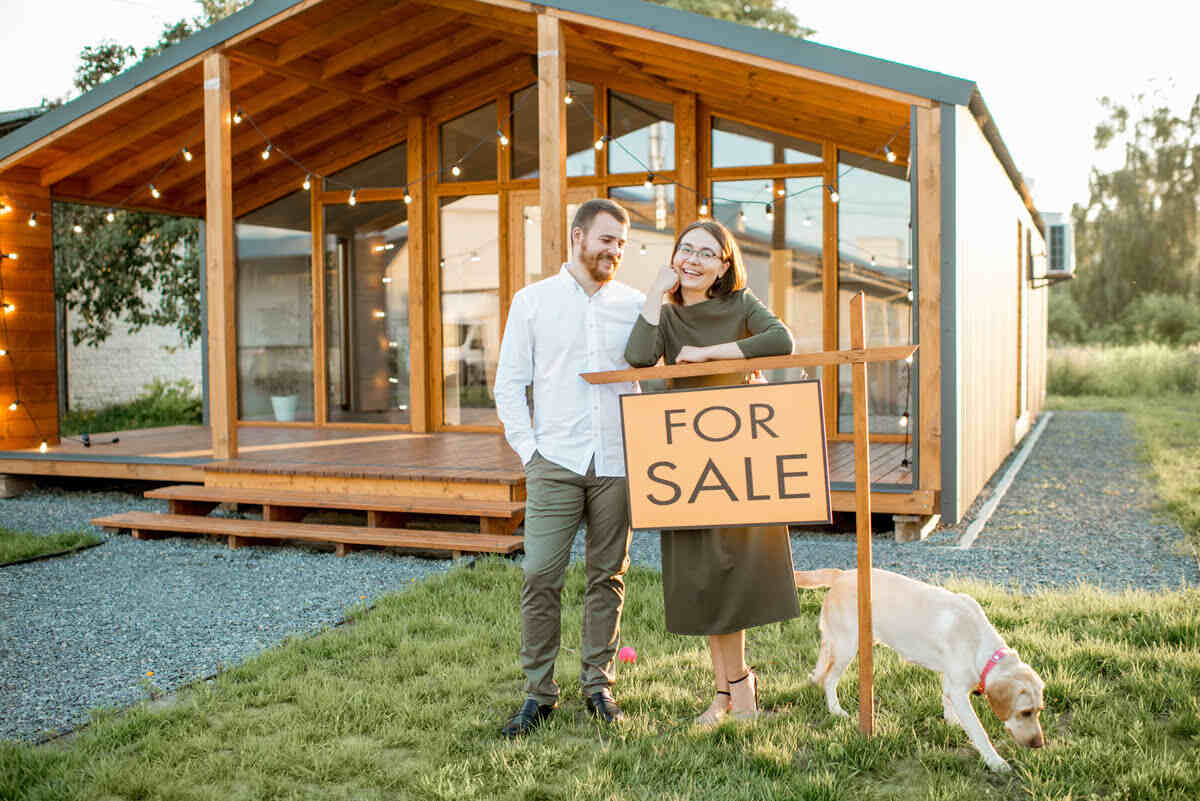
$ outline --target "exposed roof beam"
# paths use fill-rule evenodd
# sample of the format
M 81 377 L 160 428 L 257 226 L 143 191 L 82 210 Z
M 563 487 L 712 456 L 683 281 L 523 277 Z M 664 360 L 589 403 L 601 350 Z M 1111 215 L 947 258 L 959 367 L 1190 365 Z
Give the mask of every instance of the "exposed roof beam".
M 433 64 L 448 58 L 456 51 L 473 48 L 493 37 L 490 31 L 472 27 L 466 27 L 447 37 L 434 42 L 418 50 L 405 53 L 391 62 L 375 70 L 364 78 L 361 85 L 361 91 L 368 92 L 388 83 L 416 73 Z
M 483 49 L 473 55 L 462 58 L 441 69 L 426 73 L 401 86 L 396 93 L 396 102 L 408 102 L 419 98 L 431 92 L 456 85 L 460 82 L 480 72 L 497 66 L 519 55 L 518 49 L 504 43 L 494 47 Z
M 615 53 L 612 48 L 603 47 L 590 39 L 580 28 L 569 24 L 564 24 L 564 30 L 571 35 L 567 42 L 568 53 L 567 58 L 570 62 L 572 46 L 576 46 L 592 55 L 608 62 L 615 67 L 631 73 L 635 77 L 657 86 L 664 91 L 675 93 L 680 92 L 677 88 L 670 86 L 654 75 L 645 71 L 639 64 Z
M 381 55 L 422 39 L 452 25 L 458 24 L 463 15 L 455 13 L 448 14 L 440 8 L 431 9 L 405 21 L 403 26 L 385 30 L 327 59 L 322 68 L 322 79 L 329 79 L 341 74 L 360 64 L 374 59 Z
M 344 36 L 347 36 L 363 28 L 391 24 L 390 17 L 405 9 L 403 4 L 399 5 L 393 0 L 362 0 L 358 6 L 348 11 L 338 11 L 330 19 L 324 20 L 304 33 L 293 37 L 279 44 L 277 48 L 277 64 L 285 65 Z

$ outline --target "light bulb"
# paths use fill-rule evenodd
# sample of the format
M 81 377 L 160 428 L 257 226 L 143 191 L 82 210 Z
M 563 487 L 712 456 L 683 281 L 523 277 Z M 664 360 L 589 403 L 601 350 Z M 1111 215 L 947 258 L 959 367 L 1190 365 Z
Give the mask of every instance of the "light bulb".
M 806 227 L 812 227 L 814 224 L 813 218 L 810 216 L 806 216 L 803 223 Z
M 48 449 L 48 445 L 46 441 L 41 441 L 39 448 L 39 453 L 45 454 Z
M 498 130 L 499 143 L 502 147 L 506 147 L 509 143 L 509 138 L 500 130 Z
M 598 139 L 597 139 L 594 145 L 595 148 L 598 152 L 604 148 L 606 137 L 602 136 Z
M 653 183 L 655 175 L 651 172 L 652 173 L 648 173 L 643 185 L 644 188 L 649 189 L 653 188 Z
M 10 411 L 14 411 L 18 408 L 19 404 L 19 401 L 15 400 L 9 405 L 9 409 Z
M 404 191 L 403 202 L 407 205 L 411 204 L 413 199 L 405 186 Z
M 478 251 L 472 251 L 470 255 L 470 262 L 477 262 L 481 261 L 481 257 Z
M 381 278 L 381 283 L 385 284 L 389 284 L 392 282 L 392 278 L 389 276 L 385 276 Z
M 399 347 L 399 343 L 396 341 L 388 341 L 388 344 L 387 342 L 389 348 L 395 348 Z
M 161 192 L 156 188 L 154 184 L 150 184 L 150 191 L 152 196 L 156 199 L 161 198 Z
M 6 303 L 3 305 L 3 309 L 6 314 L 15 311 L 15 305 L 11 303 Z
M 388 378 L 388 381 L 393 384 L 398 384 L 399 382 L 399 378 L 393 376 Z
M 456 177 L 461 175 L 461 169 L 457 163 L 452 166 L 451 171 L 452 175 L 456 176 Z
M 352 189 L 349 196 L 348 201 L 348 205 L 355 206 L 357 202 L 356 194 L 356 190 Z
M 36 211 L 29 216 L 28 223 L 29 227 L 36 227 L 38 224 Z
M 907 294 L 907 300 L 911 302 L 914 298 L 914 294 L 910 289 Z
M 268 143 L 266 147 L 261 154 L 261 158 L 264 160 L 268 160 L 270 157 L 272 149 L 272 144 Z
M 235 111 L 232 120 L 235 125 L 241 123 L 243 118 L 242 112 L 240 108 Z
M 774 216 L 772 203 L 766 203 L 765 206 L 765 216 L 768 221 L 772 220 Z
M 4 349 L 0 348 L 0 357 L 8 355 L 8 353 L 7 349 Z
M 183 147 L 181 152 L 183 157 L 185 161 L 190 162 L 194 159 L 193 155 L 187 147 Z
M 840 199 L 840 195 L 836 189 L 831 185 L 826 185 L 830 195 L 831 202 L 838 203 Z
M 308 191 L 311 189 L 311 174 L 306 174 L 304 181 L 302 182 L 302 186 L 303 190 Z
M 386 316 L 385 312 L 381 310 L 377 310 L 373 312 L 373 316 L 378 319 L 382 319 Z
M 564 100 L 565 104 L 569 105 L 572 104 L 574 99 L 572 94 L 569 92 L 565 95 Z
M 886 144 L 884 147 L 884 153 L 887 161 L 893 163 L 896 161 L 896 155 Z
M 905 363 L 911 365 L 913 362 L 913 356 L 914 355 L 910 354 L 904 359 Z
M 72 226 L 73 233 L 80 234 L 83 232 L 83 228 L 81 224 L 77 223 Z
M 780 197 L 782 197 L 785 195 L 786 191 L 783 187 L 780 188 L 776 190 L 776 195 Z
M 709 212 L 708 207 L 708 198 L 703 198 L 698 210 L 699 215 L 703 216 L 707 216 Z
M 642 242 L 639 249 L 639 255 L 647 255 L 648 250 L 646 245 Z
M 114 212 L 110 209 L 105 216 L 106 221 L 110 223 L 114 222 L 115 218 Z
M 4 203 L 0 203 L 0 215 L 7 214 L 12 211 L 12 207 Z
M 899 418 L 899 426 L 903 428 L 907 428 L 909 421 L 909 415 L 906 413 Z

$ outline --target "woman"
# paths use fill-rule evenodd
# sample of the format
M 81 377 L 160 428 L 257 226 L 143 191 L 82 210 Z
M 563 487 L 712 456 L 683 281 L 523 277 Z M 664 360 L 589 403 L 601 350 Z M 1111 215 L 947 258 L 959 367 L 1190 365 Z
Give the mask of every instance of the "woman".
M 696 720 L 703 725 L 713 725 L 728 715 L 744 720 L 757 716 L 757 678 L 745 661 L 745 629 L 798 616 L 799 612 L 787 526 L 698 529 L 662 532 L 662 566 L 667 631 L 708 636 L 717 692 L 712 704 Z M 789 330 L 746 289 L 746 271 L 733 234 L 722 224 L 704 219 L 688 226 L 676 240 L 672 263 L 660 269 L 627 344 L 625 357 L 632 366 L 651 366 L 664 356 L 667 364 L 791 354 L 793 343 Z M 749 379 L 745 372 L 674 380 L 671 388 L 744 384 Z

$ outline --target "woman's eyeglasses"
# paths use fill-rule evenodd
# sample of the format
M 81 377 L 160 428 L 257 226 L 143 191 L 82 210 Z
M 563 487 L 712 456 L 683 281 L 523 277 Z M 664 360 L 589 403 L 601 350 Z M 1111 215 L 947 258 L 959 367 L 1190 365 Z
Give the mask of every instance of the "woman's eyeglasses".
M 694 256 L 701 262 L 710 262 L 719 258 L 719 255 L 710 249 L 704 248 L 698 250 L 687 244 L 683 244 L 678 247 L 676 251 L 676 256 L 682 259 L 688 259 Z

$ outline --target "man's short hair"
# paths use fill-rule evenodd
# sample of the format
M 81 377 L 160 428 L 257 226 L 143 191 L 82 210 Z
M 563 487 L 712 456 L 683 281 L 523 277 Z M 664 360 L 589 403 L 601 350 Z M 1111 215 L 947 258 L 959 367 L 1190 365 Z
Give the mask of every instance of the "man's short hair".
M 627 228 L 630 224 L 630 217 L 624 208 L 612 200 L 603 198 L 594 198 L 583 203 L 576 212 L 572 221 L 570 231 L 576 228 L 582 229 L 585 237 L 597 215 L 604 213 L 611 216 Z

